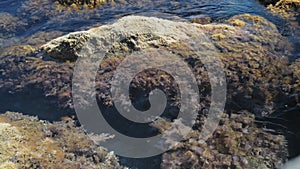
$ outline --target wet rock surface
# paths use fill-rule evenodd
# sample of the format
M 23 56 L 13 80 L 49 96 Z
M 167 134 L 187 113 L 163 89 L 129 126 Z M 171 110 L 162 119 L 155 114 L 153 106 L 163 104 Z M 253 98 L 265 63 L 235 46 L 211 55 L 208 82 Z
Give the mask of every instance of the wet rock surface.
M 23 22 L 18 18 L 8 13 L 0 13 L 0 37 L 8 37 L 15 33 L 20 29 L 25 26 L 26 26 L 26 23 Z
M 300 1 L 298 0 L 276 0 L 275 2 L 270 4 L 270 3 L 265 4 L 267 7 L 271 12 L 273 14 L 282 18 L 286 20 L 285 27 L 282 32 L 294 46 L 293 52 L 290 57 L 290 61 L 295 61 L 295 59 L 299 58 L 299 53 L 300 53 L 299 49 L 300 41 L 299 37 L 300 21 L 300 14 L 299 16 L 300 10 Z
M 215 24 L 203 25 L 193 24 L 185 25 L 199 28 L 199 32 L 205 32 L 212 42 L 217 48 L 218 55 L 224 63 L 227 77 L 228 87 L 228 106 L 232 109 L 247 109 L 252 112 L 260 114 L 261 112 L 272 113 L 275 103 L 279 101 L 285 93 L 281 91 L 282 74 L 287 70 L 287 60 L 285 57 L 284 49 L 287 45 L 283 38 L 278 32 L 273 24 L 258 16 L 241 15 L 232 18 L 228 20 L 228 24 Z M 40 89 L 45 97 L 53 96 L 60 99 L 56 101 L 60 107 L 72 107 L 71 100 L 71 81 L 73 62 L 63 62 L 69 60 L 74 61 L 78 56 L 79 49 L 89 37 L 89 32 L 78 32 L 58 38 L 46 44 L 42 48 L 47 54 L 53 58 L 58 59 L 59 63 L 40 53 L 29 56 L 17 57 L 7 56 L 1 59 L 1 68 L 2 76 L 0 85 L 5 92 L 14 93 L 18 91 L 30 91 L 36 88 Z M 102 65 L 98 81 L 99 90 L 102 93 L 100 99 L 109 100 L 108 88 L 110 79 L 113 75 L 113 71 L 126 55 L 132 52 L 148 48 L 159 48 L 168 50 L 182 56 L 191 65 L 195 65 L 193 70 L 198 79 L 207 79 L 207 75 L 204 70 L 200 58 L 196 58 L 187 52 L 182 52 L 188 48 L 176 41 L 176 36 L 172 37 L 156 37 L 152 35 L 128 35 L 122 42 L 116 42 L 109 52 L 111 56 L 106 58 Z M 199 88 L 209 94 L 209 89 L 208 80 L 202 80 L 204 84 Z M 90 30 L 90 32 L 95 32 L 110 29 L 103 27 Z M 171 81 L 167 84 L 161 84 L 160 87 L 174 86 Z M 237 21 L 243 24 L 236 25 Z M 173 94 L 176 90 L 172 89 Z M 146 82 L 155 85 L 155 83 Z M 134 85 L 140 87 L 140 84 Z
M 289 97 L 291 92 L 287 89 L 292 80 L 297 84 L 297 73 L 292 76 L 288 73 L 290 68 L 286 57 L 288 44 L 284 38 L 278 32 L 275 26 L 262 17 L 245 14 L 233 17 L 221 24 L 204 24 L 173 22 L 160 19 L 143 17 L 126 17 L 113 24 L 104 26 L 86 31 L 72 33 L 53 40 L 41 47 L 46 54 L 40 52 L 32 53 L 26 56 L 6 56 L 0 59 L 0 93 L 11 97 L 10 102 L 16 104 L 15 98 L 20 98 L 17 102 L 22 105 L 22 100 L 26 94 L 36 91 L 42 95 L 37 99 L 35 95 L 31 98 L 37 103 L 27 106 L 33 109 L 35 105 L 41 104 L 42 100 L 46 100 L 47 104 L 62 110 L 53 112 L 52 120 L 58 119 L 62 116 L 74 114 L 71 93 L 71 83 L 75 60 L 81 57 L 80 50 L 83 45 L 96 34 L 104 39 L 112 35 L 120 35 L 125 38 L 115 42 L 106 52 L 106 56 L 100 65 L 96 79 L 96 97 L 106 116 L 112 120 L 119 116 L 114 108 L 110 93 L 110 82 L 118 65 L 123 61 L 125 57 L 137 51 L 148 49 L 159 49 L 171 52 L 180 57 L 188 63 L 198 83 L 202 108 L 199 112 L 198 121 L 194 129 L 195 136 L 191 137 L 164 155 L 162 167 L 187 168 L 220 168 L 224 167 L 249 168 L 279 168 L 288 156 L 284 138 L 278 135 L 267 133 L 253 124 L 254 116 L 240 111 L 245 110 L 258 116 L 267 116 L 277 110 L 278 104 Z M 226 74 L 228 95 L 225 112 L 231 115 L 224 115 L 219 127 L 213 136 L 204 143 L 197 140 L 197 134 L 201 129 L 210 101 L 210 85 L 207 73 L 200 58 L 206 54 L 204 49 L 214 49 L 224 64 L 224 70 Z M 141 109 L 149 109 L 148 96 L 149 92 L 155 88 L 161 88 L 168 96 L 169 106 L 164 116 L 166 122 L 174 119 L 178 110 L 178 87 L 170 75 L 162 71 L 154 70 L 147 70 L 138 74 L 131 83 L 132 103 Z M 191 35 L 204 32 L 210 44 L 201 43 L 199 52 L 196 56 L 187 45 L 180 41 L 180 35 Z M 143 24 L 150 27 L 160 26 L 169 28 L 169 34 L 135 33 L 119 31 L 115 28 L 128 28 Z M 125 130 L 135 125 L 131 123 L 122 123 L 118 129 Z M 1 106 L 5 109 L 9 109 L 8 101 L 3 101 Z M 90 77 L 89 72 L 82 71 L 81 77 Z M 48 117 L 36 114 L 45 119 Z M 146 133 L 149 133 L 149 128 L 146 128 Z M 134 134 L 140 135 L 143 131 Z M 190 29 L 199 31 L 191 32 Z M 159 127 L 154 132 L 158 132 Z M 254 154 L 258 152 L 262 154 Z
M 268 10 L 269 9 L 273 12 L 281 14 L 284 17 L 288 18 L 292 16 L 298 15 L 299 13 L 300 1 L 298 0 L 265 0 L 267 1 L 262 0 L 261 1 L 264 5 L 268 6 Z
M 103 148 L 97 146 L 94 142 L 85 132 L 82 128 L 75 127 L 74 122 L 71 120 L 62 122 L 52 123 L 44 121 L 38 121 L 37 118 L 22 115 L 22 114 L 11 112 L 7 112 L 4 114 L 0 115 L 0 152 L 1 150 L 0 159 L 0 168 L 6 168 L 15 169 L 22 168 L 26 169 L 33 168 L 73 168 L 77 169 L 81 168 L 92 169 L 102 168 L 113 169 L 120 169 L 125 168 L 119 165 L 117 157 L 112 153 L 108 152 Z M 101 139 L 101 135 L 97 137 Z M 92 136 L 95 138 L 98 136 Z
M 281 90 L 282 86 L 283 75 L 287 70 L 286 48 L 288 44 L 278 32 L 275 26 L 266 20 L 258 16 L 252 16 L 247 14 L 234 17 L 227 21 L 228 24 L 212 24 L 204 25 L 190 24 L 190 26 L 199 28 L 199 32 L 205 32 L 211 43 L 216 46 L 217 53 L 225 65 L 228 85 L 228 105 L 233 109 L 246 109 L 254 113 L 260 114 L 261 112 L 272 113 L 274 104 L 282 99 L 285 93 Z M 196 58 L 190 53 L 184 51 L 190 50 L 171 36 L 156 37 L 152 35 L 144 35 L 124 34 L 125 39 L 115 44 L 108 52 L 111 56 L 106 58 L 101 69 L 104 70 L 99 77 L 102 85 L 100 91 L 104 91 L 109 86 L 109 82 L 118 64 L 122 62 L 124 55 L 147 48 L 159 48 L 171 51 L 182 57 L 191 65 L 196 65 L 192 68 L 195 73 L 196 79 L 206 79 L 200 57 Z M 54 40 L 43 46 L 42 49 L 52 57 L 61 61 L 69 60 L 74 61 L 79 56 L 80 48 L 91 35 L 93 33 L 101 32 L 100 36 L 104 35 L 106 31 L 118 26 L 122 28 L 122 25 L 117 23 L 109 27 L 97 28 L 90 30 L 91 33 L 87 32 L 80 32 L 71 34 Z M 208 80 L 201 80 L 205 83 L 201 88 L 206 88 L 202 90 L 209 91 L 209 86 L 204 82 Z M 109 95 L 106 91 L 104 95 Z M 75 47 L 71 46 L 78 45 Z
M 249 169 L 258 168 L 264 169 L 269 168 L 280 168 L 287 158 L 286 143 L 285 145 L 284 136 L 270 134 L 257 127 L 254 123 L 254 116 L 245 111 L 240 111 L 242 112 L 233 113 L 229 115 L 225 114 L 222 118 L 219 126 L 214 133 L 212 137 L 205 141 L 198 141 L 199 133 L 197 130 L 188 139 L 167 152 L 163 156 L 161 168 L 194 168 L 192 169 L 201 168 L 245 168 Z
M 108 0 L 55 0 L 56 3 L 62 6 L 69 6 L 73 8 L 74 9 L 79 9 L 80 7 L 93 8 L 94 8 L 101 5 L 105 3 L 111 2 L 115 2 L 114 1 Z

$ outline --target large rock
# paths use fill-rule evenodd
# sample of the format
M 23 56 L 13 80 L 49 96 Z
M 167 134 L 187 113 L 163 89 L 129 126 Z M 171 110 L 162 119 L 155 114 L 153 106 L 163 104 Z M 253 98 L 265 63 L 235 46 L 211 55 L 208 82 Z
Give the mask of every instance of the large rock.
M 11 93 L 27 93 L 23 91 L 41 90 L 44 96 L 57 98 L 57 102 L 60 107 L 67 107 L 72 108 L 71 89 L 71 84 L 74 62 L 78 58 L 81 47 L 96 34 L 103 39 L 112 35 L 120 35 L 125 38 L 113 43 L 111 49 L 107 49 L 107 56 L 102 63 L 101 69 L 96 83 L 99 99 L 104 101 L 106 105 L 112 102 L 108 90 L 113 73 L 119 63 L 121 63 L 124 57 L 135 51 L 140 51 L 144 49 L 159 48 L 177 54 L 190 64 L 197 79 L 202 81 L 199 87 L 202 93 L 206 96 L 210 92 L 207 74 L 199 57 L 187 52 L 188 48 L 180 41 L 181 36 L 190 35 L 195 36 L 204 32 L 212 44 L 216 47 L 216 51 L 225 66 L 224 70 L 227 76 L 228 92 L 227 102 L 228 108 L 237 110 L 246 109 L 251 112 L 259 114 L 263 112 L 266 114 L 273 112 L 274 105 L 284 99 L 285 87 L 281 85 L 287 66 L 286 52 L 285 50 L 288 45 L 284 39 L 278 32 L 275 26 L 263 18 L 246 14 L 233 17 L 223 24 L 213 24 L 203 25 L 187 23 L 167 21 L 162 19 L 132 16 L 126 17 L 111 25 L 107 25 L 86 31 L 72 33 L 62 37 L 57 38 L 42 46 L 42 50 L 51 57 L 61 62 L 59 63 L 50 60 L 42 54 L 24 57 L 13 57 L 7 56 L 0 61 L 2 75 L 0 86 L 2 90 Z M 137 90 L 145 88 L 140 85 L 147 85 L 151 88 L 155 87 L 170 88 L 169 93 L 176 93 L 173 82 L 166 79 L 166 84 L 156 83 L 159 79 L 159 72 L 152 83 L 142 78 L 151 71 L 133 80 L 133 84 Z M 161 32 L 157 32 L 158 36 L 151 34 L 139 34 L 131 33 L 129 29 L 141 25 L 150 28 L 154 28 L 158 27 L 162 28 Z M 83 71 L 82 77 L 87 75 Z M 202 49 L 208 44 L 203 44 Z M 189 31 L 190 28 L 197 31 Z M 202 50 L 201 55 L 206 53 Z
M 288 65 L 285 50 L 288 46 L 285 40 L 278 32 L 274 25 L 261 17 L 246 14 L 233 17 L 222 24 L 210 24 L 204 25 L 169 21 L 161 19 L 136 16 L 125 17 L 112 24 L 103 26 L 86 31 L 72 33 L 54 40 L 44 45 L 42 49 L 52 60 L 43 54 L 39 53 L 30 57 L 16 57 L 6 56 L 0 60 L 1 70 L 0 86 L 2 92 L 7 92 L 15 98 L 19 95 L 39 91 L 46 98 L 52 98 L 52 105 L 73 109 L 71 93 L 71 82 L 75 61 L 88 56 L 80 52 L 83 46 L 90 40 L 94 40 L 95 44 L 111 46 L 104 51 L 106 56 L 100 65 L 96 78 L 96 96 L 100 106 L 104 107 L 105 114 L 114 120 L 117 116 L 114 112 L 110 90 L 112 78 L 116 69 L 126 56 L 138 51 L 160 49 L 176 55 L 188 63 L 198 83 L 202 108 L 199 112 L 199 117 L 194 129 L 196 136 L 200 130 L 210 103 L 210 85 L 207 73 L 202 61 L 212 48 L 224 64 L 228 91 L 226 113 L 237 112 L 242 109 L 258 115 L 264 115 L 272 113 L 277 104 L 286 98 L 288 92 L 283 84 L 289 84 L 287 74 Z M 164 161 L 163 166 L 168 167 L 192 167 L 196 168 L 203 165 L 209 167 L 243 167 L 272 168 L 280 166 L 286 160 L 286 148 L 283 143 L 284 139 L 280 136 L 275 136 L 264 132 L 253 125 L 253 116 L 241 114 L 233 114 L 229 117 L 225 116 L 215 135 L 205 143 L 197 142 L 193 136 L 182 143 L 184 149 L 178 147 L 164 156 L 164 160 L 173 159 L 175 163 Z M 157 88 L 164 90 L 170 103 L 165 116 L 168 120 L 175 118 L 179 105 L 177 93 L 178 87 L 173 78 L 165 72 L 150 69 L 139 73 L 132 81 L 131 86 L 133 104 L 142 109 L 149 108 L 147 95 L 152 89 Z M 208 41 L 199 42 L 196 54 L 181 40 L 188 37 L 197 37 L 204 34 Z M 122 129 L 126 131 L 131 126 L 118 119 L 114 121 Z M 79 74 L 82 79 L 91 78 L 91 73 L 83 69 Z M 85 105 L 85 95 L 95 97 L 83 89 L 82 105 Z M 255 153 L 257 149 L 264 155 L 271 155 L 266 157 L 256 156 L 249 153 Z M 140 33 L 130 31 L 142 25 L 144 26 Z M 186 160 L 189 164 L 184 163 L 180 160 L 188 158 L 192 161 Z M 113 37 L 123 37 L 114 41 L 109 40 Z M 197 159 L 200 155 L 204 156 L 208 159 Z M 193 149 L 198 149 L 200 154 L 196 154 Z M 91 81 L 84 81 L 88 86 Z M 151 64 L 159 64 L 159 60 Z M 148 59 L 142 56 L 140 60 Z M 274 136 L 277 141 L 271 141 Z M 227 142 L 224 146 L 220 143 Z M 190 143 L 195 144 L 194 148 Z M 132 60 L 133 64 L 137 60 Z M 288 83 L 283 83 L 284 79 Z M 218 159 L 215 163 L 214 158 Z M 154 29 L 155 33 L 150 31 Z
M 224 24 L 214 24 L 202 25 L 168 21 L 154 18 L 138 17 L 132 16 L 126 17 L 111 25 L 104 26 L 87 31 L 72 33 L 54 40 L 42 46 L 42 50 L 51 57 L 60 61 L 64 61 L 68 60 L 73 61 L 80 57 L 79 53 L 81 48 L 87 40 L 98 34 L 103 39 L 113 36 L 120 36 L 124 38 L 119 41 L 107 43 L 113 43 L 111 49 L 107 49 L 107 57 L 103 63 L 100 74 L 98 78 L 101 91 L 105 97 L 109 97 L 106 89 L 110 86 L 109 83 L 114 71 L 121 62 L 125 56 L 135 51 L 140 51 L 144 49 L 157 48 L 168 50 L 180 56 L 192 66 L 197 79 L 202 79 L 202 85 L 198 86 L 205 91 L 209 91 L 209 86 L 206 73 L 201 62 L 201 58 L 197 56 L 193 56 L 193 53 L 185 52 L 191 50 L 179 41 L 183 36 L 196 36 L 204 32 L 210 40 L 211 44 L 215 45 L 217 54 L 225 65 L 225 72 L 227 76 L 228 90 L 228 104 L 231 108 L 240 109 L 247 109 L 255 113 L 259 113 L 263 112 L 272 113 L 274 104 L 282 98 L 284 94 L 281 90 L 280 84 L 287 67 L 287 61 L 285 49 L 288 45 L 284 39 L 278 32 L 275 25 L 258 16 L 253 16 L 246 14 L 233 17 Z M 159 27 L 160 32 L 139 34 L 131 33 L 130 29 L 138 26 L 143 25 L 149 29 Z M 205 49 L 202 47 L 200 54 L 205 55 Z M 140 78 L 141 82 L 135 83 L 148 83 Z M 169 85 L 164 84 L 160 87 L 165 87 L 172 84 L 172 81 Z M 208 44 L 201 44 L 199 46 L 204 46 Z M 154 84 L 157 88 L 160 85 Z M 106 101 L 111 98 L 105 98 Z M 122 30 L 129 30 L 127 32 Z

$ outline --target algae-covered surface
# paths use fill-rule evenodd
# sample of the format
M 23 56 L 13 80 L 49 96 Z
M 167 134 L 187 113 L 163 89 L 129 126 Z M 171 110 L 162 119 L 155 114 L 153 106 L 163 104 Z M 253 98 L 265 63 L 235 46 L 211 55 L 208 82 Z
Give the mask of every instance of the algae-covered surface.
M 139 169 L 180 168 L 224 168 L 269 169 L 280 168 L 290 159 L 300 154 L 299 142 L 300 138 L 300 63 L 299 0 L 251 0 L 247 1 L 231 0 L 226 1 L 214 0 L 161 1 L 147 0 L 27 0 L 22 1 L 2 0 L 0 6 L 0 169 L 39 168 L 88 168 L 135 168 Z M 113 137 L 107 137 L 112 133 L 88 133 L 78 118 L 73 106 L 72 80 L 76 62 L 86 56 L 79 51 L 91 40 L 95 43 L 109 46 L 105 51 L 105 57 L 99 66 L 94 82 L 85 81 L 80 96 L 76 100 L 78 105 L 84 107 L 87 103 L 86 99 L 92 97 L 96 99 L 103 116 L 118 132 L 131 137 L 144 138 L 163 133 L 171 124 L 176 122 L 181 103 L 179 87 L 172 75 L 165 71 L 150 69 L 140 72 L 130 81 L 130 100 L 123 100 L 124 104 L 132 103 L 138 110 L 146 110 L 150 108 L 149 93 L 155 88 L 161 89 L 167 97 L 166 109 L 157 120 L 148 124 L 137 124 L 123 117 L 115 107 L 111 93 L 112 81 L 118 67 L 130 54 L 148 51 L 162 50 L 177 56 L 187 63 L 197 83 L 200 109 L 195 113 L 196 119 L 191 132 L 180 142 L 162 154 L 149 158 L 126 158 L 114 153 L 114 149 L 109 149 L 99 146 L 102 141 L 110 141 Z M 210 109 L 212 86 L 207 69 L 202 61 L 212 50 L 222 63 L 227 91 L 225 109 L 216 129 L 207 140 L 199 139 Z M 181 38 L 205 35 L 205 41 L 195 40 L 198 44 L 196 53 Z M 93 79 L 87 65 L 76 75 L 83 79 Z M 145 65 L 148 59 L 146 55 L 139 60 L 129 60 L 131 64 Z M 92 93 L 84 87 L 93 84 L 96 92 Z M 144 26 L 141 33 L 134 33 L 130 30 Z M 151 66 L 160 65 L 165 60 L 154 60 Z M 116 37 L 123 37 L 114 41 L 108 40 Z M 177 67 L 176 71 L 182 71 L 181 67 Z M 125 77 L 130 76 L 123 71 Z
M 117 157 L 112 152 L 108 152 L 103 148 L 96 146 L 93 140 L 91 140 L 82 128 L 77 128 L 71 120 L 68 122 L 64 121 L 64 122 L 51 123 L 44 121 L 38 121 L 36 117 L 25 116 L 21 114 L 13 112 L 7 112 L 0 116 L 0 169 L 17 169 L 22 168 L 26 169 L 37 168 L 75 168 L 98 169 L 113 169 L 124 168 L 119 165 Z

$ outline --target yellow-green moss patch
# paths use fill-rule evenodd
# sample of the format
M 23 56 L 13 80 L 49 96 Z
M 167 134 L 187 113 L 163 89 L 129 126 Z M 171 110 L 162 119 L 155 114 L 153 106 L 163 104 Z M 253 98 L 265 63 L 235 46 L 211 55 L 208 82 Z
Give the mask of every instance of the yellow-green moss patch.
M 234 26 L 243 27 L 247 24 L 243 21 L 238 19 L 235 19 L 229 22 Z
M 226 36 L 221 33 L 217 33 L 219 34 L 214 34 L 212 35 L 212 39 L 218 41 L 216 40 L 221 40 L 226 38 Z

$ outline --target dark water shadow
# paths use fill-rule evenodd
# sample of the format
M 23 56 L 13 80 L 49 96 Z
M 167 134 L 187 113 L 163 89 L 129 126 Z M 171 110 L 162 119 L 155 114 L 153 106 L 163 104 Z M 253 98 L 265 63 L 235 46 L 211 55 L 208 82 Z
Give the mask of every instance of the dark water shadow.
M 51 122 L 56 121 L 58 121 L 62 118 L 60 117 L 69 116 L 75 113 L 70 110 L 62 109 L 57 106 L 57 98 L 53 97 L 45 97 L 45 96 L 41 94 L 44 92 L 35 89 L 28 91 L 24 91 L 13 93 L 14 94 L 4 91 L 0 91 L 0 113 L 4 113 L 7 111 L 18 112 L 23 114 L 32 116 L 36 116 L 41 120 L 46 120 Z

